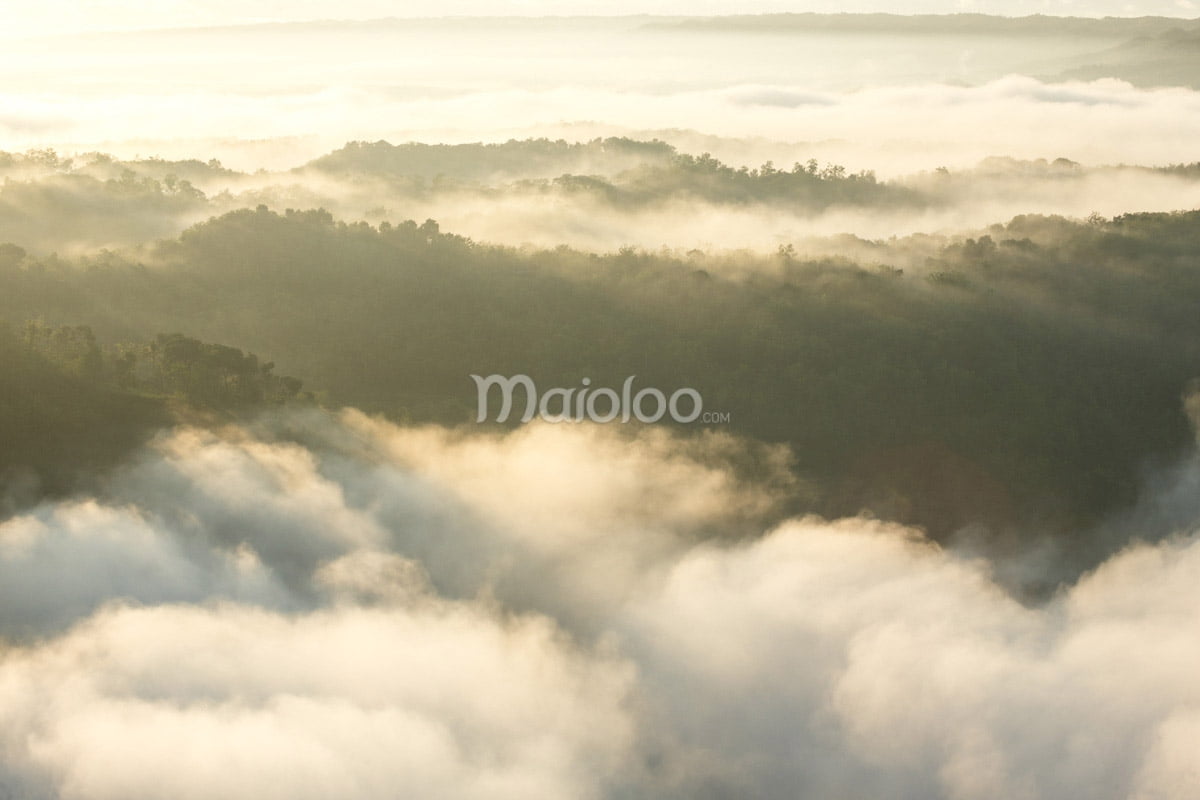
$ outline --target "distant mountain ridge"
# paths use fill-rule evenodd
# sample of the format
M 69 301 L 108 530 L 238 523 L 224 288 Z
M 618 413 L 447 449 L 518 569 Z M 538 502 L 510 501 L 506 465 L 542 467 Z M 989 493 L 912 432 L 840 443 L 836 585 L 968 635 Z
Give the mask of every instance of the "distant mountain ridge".
M 1112 37 L 1161 35 L 1172 30 L 1200 30 L 1200 20 L 1157 16 L 1122 18 L 1063 17 L 1044 15 L 1009 17 L 975 13 L 907 15 L 884 13 L 859 14 L 782 13 L 688 18 L 680 20 L 650 22 L 646 27 L 667 28 L 683 31 L 732 31 L 774 33 L 795 32 L 822 33 L 850 32 L 857 33 L 905 34 L 1068 35 Z

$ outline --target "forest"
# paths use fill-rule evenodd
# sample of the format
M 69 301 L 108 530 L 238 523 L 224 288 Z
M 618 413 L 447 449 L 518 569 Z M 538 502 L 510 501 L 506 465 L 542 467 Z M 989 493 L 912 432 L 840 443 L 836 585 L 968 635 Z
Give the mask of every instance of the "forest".
M 39 256 L 93 254 L 99 250 L 129 250 L 178 235 L 191 226 L 230 212 L 265 205 L 275 210 L 324 208 L 341 220 L 378 224 L 432 218 L 459 235 L 492 243 L 553 249 L 561 244 L 601 253 L 625 246 L 714 250 L 775 248 L 788 244 L 841 254 L 824 240 L 852 231 L 871 241 L 944 230 L 972 230 L 1029 213 L 1074 217 L 1176 209 L 1200 201 L 1200 166 L 1190 161 L 1159 166 L 1085 165 L 1064 157 L 1025 159 L 992 156 L 962 168 L 941 167 L 880 177 L 873 170 L 810 158 L 734 166 L 708 152 L 690 153 L 663 140 L 607 137 L 578 142 L 540 138 L 481 144 L 351 142 L 292 169 L 248 172 L 228 168 L 216 159 L 121 159 L 96 151 L 66 157 L 50 149 L 0 154 L 0 227 L 11 241 Z M 718 139 L 704 142 L 736 156 L 745 146 Z
M 1026 215 L 966 237 L 918 237 L 856 244 L 856 256 L 805 258 L 786 245 L 770 256 L 736 252 L 650 252 L 628 247 L 610 254 L 491 246 L 445 231 L 434 221 L 373 225 L 338 220 L 324 210 L 277 212 L 261 206 L 219 216 L 146 248 L 69 259 L 33 256 L 10 244 L 0 271 L 0 314 L 35 347 L 30 355 L 81 381 L 105 373 L 101 386 L 220 407 L 286 401 L 299 393 L 299 381 L 270 374 L 276 362 L 331 407 L 351 406 L 405 421 L 461 425 L 473 419 L 475 398 L 469 374 L 529 374 L 544 385 L 571 386 L 586 377 L 606 386 L 635 373 L 643 385 L 696 387 L 710 409 L 728 413 L 732 432 L 792 449 L 796 474 L 812 487 L 793 510 L 836 516 L 868 511 L 946 536 L 974 523 L 1024 535 L 1073 535 L 1134 501 L 1146 469 L 1172 463 L 1192 442 L 1182 400 L 1200 374 L 1200 282 L 1190 260 L 1197 247 L 1198 212 L 1128 215 L 1082 221 Z M 1080 540 L 1077 568 L 1106 555 Z M 159 335 L 173 327 L 219 346 Z M 263 365 L 234 345 L 271 357 Z M 110 351 L 102 360 L 92 335 Z
M 96 475 L 119 464 L 163 427 L 191 418 L 213 424 L 273 406 L 312 400 L 310 396 L 300 397 L 301 380 L 273 375 L 273 363 L 259 363 L 257 357 L 227 346 L 204 343 L 179 334 L 160 334 L 145 342 L 121 342 L 102 348 L 89 326 L 51 326 L 38 317 L 19 326 L 0 323 L 0 434 L 5 445 L 0 452 L 0 480 L 4 482 L 3 509 L 7 514 L 46 498 L 84 489 Z

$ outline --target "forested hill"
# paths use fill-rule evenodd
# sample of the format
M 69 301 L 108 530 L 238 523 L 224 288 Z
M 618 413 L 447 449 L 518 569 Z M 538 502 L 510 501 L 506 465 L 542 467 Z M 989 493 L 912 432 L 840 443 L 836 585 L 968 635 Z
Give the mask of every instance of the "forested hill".
M 1200 370 L 1200 270 L 1196 270 L 1200 213 L 1149 214 L 1086 222 L 1027 216 L 969 238 L 858 242 L 861 261 L 802 258 L 786 247 L 774 255 L 620 252 L 600 256 L 564 248 L 536 252 L 484 245 L 441 231 L 435 222 L 390 225 L 344 224 L 322 211 L 276 213 L 263 207 L 214 218 L 138 258 L 111 254 L 75 261 L 26 257 L 0 274 L 0 313 L 14 319 L 25 313 L 90 325 L 106 341 L 143 339 L 172 328 L 268 354 L 286 371 L 303 375 L 330 400 L 401 418 L 459 424 L 474 416 L 475 391 L 469 374 L 531 374 L 541 386 L 614 385 L 634 374 L 642 386 L 700 389 L 709 409 L 730 413 L 729 430 L 765 441 L 788 442 L 796 452 L 797 470 L 820 490 L 810 510 L 851 514 L 863 508 L 946 532 L 979 516 L 995 524 L 1018 521 L 1073 527 L 1131 501 L 1145 466 L 1169 461 L 1191 441 L 1180 399 Z
M 482 182 L 538 177 L 554 177 L 565 174 L 615 174 L 634 167 L 669 164 L 677 154 L 674 147 L 662 141 L 641 141 L 620 136 L 582 142 L 544 139 L 511 140 L 501 143 L 442 144 L 371 142 L 351 142 L 298 168 L 297 172 L 313 171 L 338 175 L 365 175 L 373 177 L 398 177 L 441 178 Z
M 16 328 L 0 320 L 0 478 L 7 490 L 0 500 L 0 513 L 45 495 L 68 492 L 94 475 L 121 462 L 161 428 L 181 419 L 218 421 L 297 399 L 301 388 L 300 380 L 273 375 L 273 365 L 232 347 L 204 343 L 179 334 L 160 335 L 148 342 L 102 346 L 88 326 L 54 326 L 33 319 Z
M 388 186 L 388 191 L 431 197 L 447 192 L 480 192 L 487 196 L 553 194 L 570 203 L 582 197 L 625 212 L 682 200 L 728 205 L 760 204 L 813 213 L 838 205 L 884 207 L 937 205 L 943 201 L 934 192 L 878 181 L 871 171 L 853 172 L 838 164 L 821 165 L 812 159 L 778 168 L 772 161 L 753 168 L 729 165 L 707 153 L 696 155 L 681 152 L 668 143 L 611 137 L 577 144 L 546 139 L 512 140 L 498 144 L 429 145 L 420 143 L 352 142 L 293 171 L 295 176 L 335 178 L 353 185 L 357 182 Z
M 540 138 L 485 144 L 353 142 L 291 170 L 250 173 L 229 169 L 215 160 L 120 159 L 101 153 L 63 155 L 48 149 L 0 155 L 0 238 L 38 255 L 91 253 L 136 247 L 161 238 L 173 238 L 196 223 L 233 211 L 256 208 L 325 208 L 341 219 L 379 222 L 434 217 L 461 234 L 504 244 L 538 243 L 607 251 L 628 244 L 752 248 L 819 233 L 852 231 L 874 237 L 915 230 L 968 229 L 1030 211 L 1085 216 L 1100 207 L 1105 213 L 1191 207 L 1200 195 L 1200 164 L 1186 163 L 1146 166 L 1082 164 L 1065 157 L 1046 159 L 986 158 L 969 168 L 941 168 L 882 179 L 870 170 L 816 159 L 813 145 L 777 146 L 767 153 L 780 159 L 748 162 L 747 144 L 716 138 L 692 142 L 692 152 L 659 140 L 610 137 L 578 142 Z M 727 153 L 722 159 L 704 150 L 706 145 Z

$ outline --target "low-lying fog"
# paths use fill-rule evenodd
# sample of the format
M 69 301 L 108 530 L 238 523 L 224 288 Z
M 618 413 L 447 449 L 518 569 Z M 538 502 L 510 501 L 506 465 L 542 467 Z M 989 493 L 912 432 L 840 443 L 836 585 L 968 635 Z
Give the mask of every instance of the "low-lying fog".
M 103 154 L 61 155 L 39 152 L 0 157 L 0 236 L 37 253 L 75 254 L 102 248 L 125 248 L 172 236 L 194 224 L 234 209 L 264 205 L 279 210 L 325 207 L 340 219 L 372 223 L 435 219 L 444 229 L 480 241 L 551 248 L 561 245 L 606 252 L 623 247 L 772 251 L 782 244 L 828 252 L 831 244 L 809 241 L 849 233 L 868 241 L 913 235 L 969 233 L 1023 214 L 1053 214 L 1079 219 L 1136 212 L 1189 209 L 1200 205 L 1200 169 L 1091 166 L 1065 160 L 989 158 L 965 168 L 929 170 L 895 177 L 858 179 L 855 172 L 805 158 L 801 147 L 792 151 L 802 164 L 784 162 L 743 172 L 717 164 L 713 170 L 661 142 L 571 143 L 526 140 L 490 148 L 465 148 L 374 145 L 345 148 L 291 171 L 240 173 L 201 159 L 117 161 Z M 733 152 L 756 147 L 757 142 L 683 135 L 679 138 Z
M 1194 533 L 1122 552 L 1041 608 L 1022 607 L 991 582 L 988 565 L 926 543 L 917 532 L 866 520 L 790 520 L 738 544 L 717 544 L 701 535 L 754 523 L 779 499 L 774 490 L 736 480 L 720 463 L 741 445 L 722 436 L 689 442 L 651 431 L 631 440 L 599 427 L 535 426 L 502 437 L 399 428 L 349 412 L 339 417 L 311 414 L 218 434 L 189 429 L 166 433 L 100 497 L 48 504 L 0 524 L 0 655 L 0 783 L 21 798 L 296 798 L 428 796 L 471 798 L 767 797 L 1022 798 L 1182 798 L 1194 795 L 1199 608 L 1200 549 Z M 1189 463 L 1163 497 L 1195 482 Z

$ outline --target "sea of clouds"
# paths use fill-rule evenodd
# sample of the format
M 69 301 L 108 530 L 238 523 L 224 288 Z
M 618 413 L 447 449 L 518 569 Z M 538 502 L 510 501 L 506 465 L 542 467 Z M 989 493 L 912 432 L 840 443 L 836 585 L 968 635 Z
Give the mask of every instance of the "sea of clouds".
M 509 798 L 744 797 L 1185 800 L 1200 790 L 1194 754 L 1200 732 L 1199 543 L 1190 493 L 1200 469 L 1187 461 L 1131 523 L 1174 528 L 1159 544 L 1133 544 L 1043 604 L 1023 605 L 995 583 L 990 563 L 932 545 L 916 531 L 867 519 L 779 519 L 773 513 L 790 490 L 785 452 L 756 452 L 761 476 L 747 481 L 730 466 L 750 446 L 723 435 L 686 439 L 660 430 L 536 424 L 505 434 L 400 427 L 351 412 L 302 412 L 216 433 L 184 427 L 164 434 L 94 494 L 42 505 L 0 523 L 0 785 L 8 797 L 65 799 L 413 797 Z

